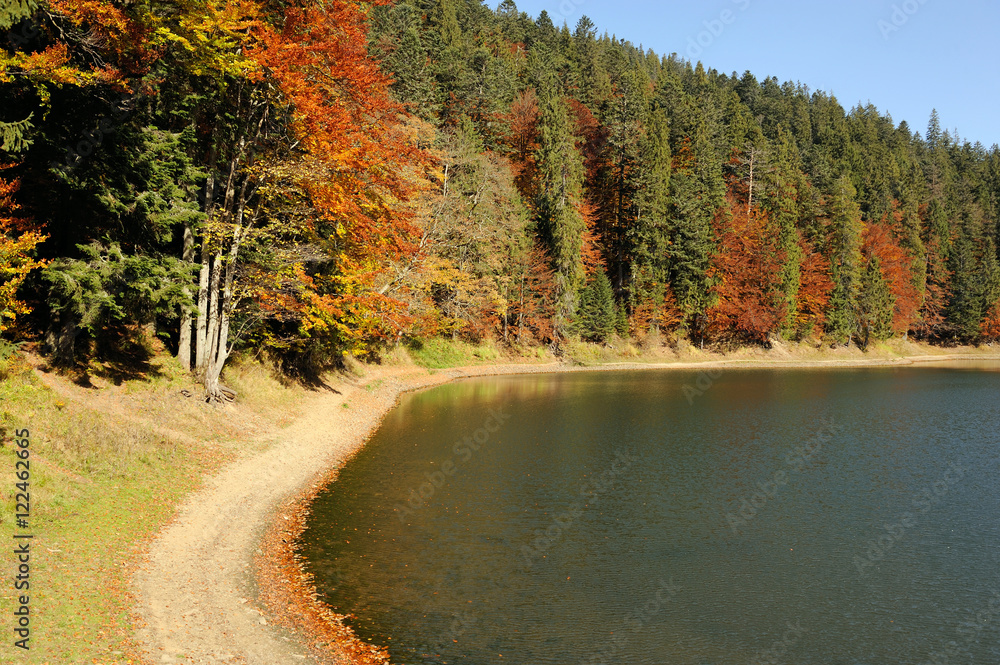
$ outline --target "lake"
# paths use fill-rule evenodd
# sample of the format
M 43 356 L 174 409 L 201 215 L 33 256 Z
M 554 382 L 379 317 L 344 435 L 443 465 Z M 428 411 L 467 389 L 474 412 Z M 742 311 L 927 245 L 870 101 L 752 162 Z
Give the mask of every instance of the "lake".
M 602 663 L 707 665 L 771 663 L 842 665 L 1000 663 L 1000 363 L 983 361 L 886 368 L 844 369 L 590 372 L 469 379 L 403 397 L 365 448 L 341 470 L 339 479 L 318 497 L 302 540 L 305 561 L 326 604 L 347 615 L 360 637 L 388 647 L 394 663 L 582 665 Z

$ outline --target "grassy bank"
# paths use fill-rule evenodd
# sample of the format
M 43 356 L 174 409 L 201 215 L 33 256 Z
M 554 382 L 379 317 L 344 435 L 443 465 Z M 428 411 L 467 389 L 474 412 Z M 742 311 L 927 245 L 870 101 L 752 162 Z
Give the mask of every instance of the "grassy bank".
M 576 341 L 566 343 L 561 350 L 563 355 L 557 358 L 546 348 L 532 348 L 521 351 L 503 348 L 489 342 L 477 345 L 440 338 L 398 349 L 389 355 L 392 362 L 411 363 L 432 370 L 456 367 L 498 364 L 540 364 L 557 362 L 578 367 L 595 367 L 622 363 L 647 365 L 728 361 L 754 363 L 819 363 L 840 361 L 857 363 L 925 356 L 958 355 L 974 357 L 1000 354 L 1000 346 L 964 347 L 944 347 L 900 339 L 877 343 L 864 350 L 856 346 L 838 347 L 811 342 L 774 342 L 770 348 L 746 347 L 730 350 L 701 348 L 684 340 L 669 340 L 664 337 L 652 335 L 640 340 L 615 339 L 606 344 L 596 344 Z
M 303 389 L 281 385 L 257 364 L 233 368 L 227 379 L 241 394 L 240 404 L 223 408 L 211 407 L 181 393 L 182 389 L 198 396 L 200 390 L 170 357 L 156 356 L 142 376 L 116 382 L 94 375 L 84 387 L 66 377 L 40 370 L 37 359 L 13 358 L 0 365 L 0 426 L 5 431 L 0 458 L 3 500 L 0 515 L 0 537 L 12 544 L 14 532 L 32 534 L 30 586 L 31 637 L 29 653 L 14 648 L 7 637 L 0 647 L 0 663 L 140 663 L 136 647 L 129 638 L 135 627 L 127 581 L 139 564 L 143 545 L 171 518 L 180 500 L 199 485 L 207 474 L 241 454 L 264 446 L 282 424 L 290 422 Z M 27 529 L 15 528 L 14 431 L 29 429 L 31 517 Z M 8 581 L 0 594 L 0 613 L 9 618 L 14 610 L 14 591 Z

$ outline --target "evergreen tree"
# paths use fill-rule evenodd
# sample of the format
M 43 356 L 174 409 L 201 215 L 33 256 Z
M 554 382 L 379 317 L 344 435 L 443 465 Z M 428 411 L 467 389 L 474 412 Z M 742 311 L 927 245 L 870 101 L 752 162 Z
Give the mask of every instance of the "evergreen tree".
M 628 242 L 631 248 L 631 270 L 629 294 L 633 308 L 641 303 L 663 301 L 663 289 L 670 279 L 669 252 L 669 229 L 671 169 L 669 122 L 664 111 L 658 107 L 649 113 L 646 134 L 642 141 L 639 164 L 638 189 L 635 199 L 636 218 L 628 229 Z
M 861 249 L 863 229 L 860 212 L 854 198 L 856 191 L 845 175 L 836 182 L 828 208 L 829 226 L 828 253 L 831 265 L 831 277 L 835 286 L 830 301 L 830 309 L 827 319 L 827 329 L 834 342 L 848 343 L 858 330 L 857 310 L 856 303 L 861 284 L 862 262 Z
M 610 280 L 604 271 L 598 271 L 593 278 L 581 292 L 578 310 L 574 325 L 575 331 L 584 339 L 589 341 L 604 342 L 611 338 L 619 327 L 619 310 L 616 304 Z
M 892 336 L 893 311 L 896 301 L 883 274 L 879 258 L 874 256 L 868 262 L 862 275 L 857 307 L 861 344 L 865 348 L 874 340 L 885 340 Z
M 536 158 L 540 183 L 536 205 L 539 229 L 550 249 L 555 268 L 558 303 L 556 326 L 557 333 L 563 332 L 576 307 L 578 291 L 583 284 L 584 270 L 581 255 L 586 224 L 580 210 L 583 180 L 583 162 L 570 129 L 568 110 L 562 99 L 551 97 L 542 101 L 542 111 L 539 127 L 539 147 Z

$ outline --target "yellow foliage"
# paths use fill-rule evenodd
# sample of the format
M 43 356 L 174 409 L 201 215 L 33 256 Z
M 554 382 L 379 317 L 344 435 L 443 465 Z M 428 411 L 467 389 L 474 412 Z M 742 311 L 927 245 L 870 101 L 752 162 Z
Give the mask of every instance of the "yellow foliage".
M 26 305 L 15 297 L 18 289 L 30 271 L 36 268 L 45 266 L 44 262 L 29 257 L 28 253 L 47 237 L 34 230 L 27 230 L 27 220 L 16 216 L 20 208 L 12 199 L 19 187 L 19 181 L 8 182 L 0 177 L 0 333 L 9 328 L 17 317 L 29 311 Z

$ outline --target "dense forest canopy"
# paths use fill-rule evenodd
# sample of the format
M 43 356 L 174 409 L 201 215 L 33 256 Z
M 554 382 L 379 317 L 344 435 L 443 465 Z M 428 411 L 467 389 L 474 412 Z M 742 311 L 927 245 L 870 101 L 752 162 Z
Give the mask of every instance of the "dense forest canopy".
M 588 18 L 557 27 L 545 12 L 534 20 L 505 0 L 494 10 L 477 0 L 404 0 L 363 4 L 348 0 L 17 0 L 0 11 L 5 48 L 0 57 L 0 329 L 6 337 L 41 338 L 54 359 L 67 364 L 134 344 L 138 336 L 157 331 L 217 396 L 219 374 L 234 347 L 262 349 L 291 372 L 312 373 L 347 353 L 371 354 L 399 342 L 435 335 L 494 340 L 516 347 L 662 332 L 701 343 L 769 345 L 778 338 L 860 344 L 906 335 L 938 342 L 979 342 L 1000 336 L 1000 270 L 997 241 L 1000 152 L 941 130 L 936 113 L 923 134 L 868 105 L 846 110 L 831 96 L 796 83 L 714 70 L 600 33 Z

